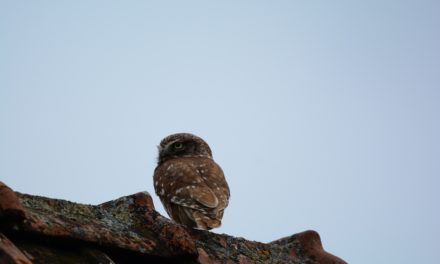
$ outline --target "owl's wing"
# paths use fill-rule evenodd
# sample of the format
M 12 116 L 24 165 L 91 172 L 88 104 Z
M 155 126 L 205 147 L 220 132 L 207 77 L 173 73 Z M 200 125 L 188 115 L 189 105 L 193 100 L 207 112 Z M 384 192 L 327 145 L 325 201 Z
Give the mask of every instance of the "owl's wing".
M 177 161 L 175 160 L 171 163 L 165 164 L 157 168 L 154 175 L 156 192 L 162 199 L 167 200 L 172 203 L 178 205 L 198 210 L 203 210 L 207 208 L 215 208 L 219 206 L 221 197 L 213 190 L 214 186 L 208 186 L 192 163 L 188 163 L 187 161 Z M 214 163 L 206 165 L 205 173 L 213 176 L 219 173 L 223 175 L 220 168 Z M 225 206 L 221 205 L 223 209 Z
M 209 187 L 201 185 L 196 186 L 188 186 L 191 188 L 178 189 L 176 190 L 175 195 L 172 196 L 171 201 L 172 203 L 186 207 L 189 207 L 195 209 L 202 209 L 201 205 L 205 207 L 212 208 L 217 207 L 219 203 L 218 199 L 214 193 Z M 200 204 L 194 203 L 195 201 Z
M 218 206 L 219 202 L 218 199 L 214 193 L 209 187 L 201 186 L 196 186 L 196 188 L 192 189 L 190 189 L 190 196 L 191 196 L 198 202 L 205 206 L 210 208 L 214 208 Z

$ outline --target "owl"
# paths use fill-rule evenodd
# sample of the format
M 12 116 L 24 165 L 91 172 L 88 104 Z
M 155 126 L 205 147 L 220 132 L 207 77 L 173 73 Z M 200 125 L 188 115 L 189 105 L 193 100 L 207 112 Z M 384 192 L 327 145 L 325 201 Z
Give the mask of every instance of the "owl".
M 192 228 L 207 230 L 220 226 L 224 211 L 228 204 L 230 195 L 230 191 L 222 170 L 218 164 L 214 161 L 210 147 L 203 139 L 192 134 L 186 133 L 173 134 L 163 139 L 158 147 L 159 153 L 157 166 L 154 172 L 154 188 L 169 216 L 176 222 Z

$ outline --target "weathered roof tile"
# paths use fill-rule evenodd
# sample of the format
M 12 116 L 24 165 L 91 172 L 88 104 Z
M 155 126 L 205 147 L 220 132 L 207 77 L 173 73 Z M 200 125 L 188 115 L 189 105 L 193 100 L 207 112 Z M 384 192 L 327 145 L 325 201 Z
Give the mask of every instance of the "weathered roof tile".
M 142 192 L 97 205 L 89 205 L 74 203 L 68 201 L 18 193 L 0 182 L 0 233 L 0 263 L 144 263 L 148 261 L 156 263 L 308 263 L 342 263 L 346 262 L 324 251 L 318 234 L 313 231 L 307 231 L 269 243 L 261 243 L 231 236 L 186 228 L 173 222 L 156 212 L 150 194 Z

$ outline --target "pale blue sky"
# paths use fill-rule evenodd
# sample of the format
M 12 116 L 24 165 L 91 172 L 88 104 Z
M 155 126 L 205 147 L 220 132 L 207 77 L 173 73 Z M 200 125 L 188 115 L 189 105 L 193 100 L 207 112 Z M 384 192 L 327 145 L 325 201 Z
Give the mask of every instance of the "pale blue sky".
M 231 187 L 232 197 L 219 232 L 265 242 L 309 229 L 318 230 L 326 249 L 352 263 L 437 263 L 439 251 L 440 123 L 440 1 L 388 1 L 12 1 L 0 1 L 0 179 L 17 191 L 91 204 L 96 204 L 144 190 L 151 192 L 160 213 L 165 213 L 153 190 L 152 179 L 159 141 L 170 133 L 191 132 L 204 138 L 211 146 L 216 160 L 223 168 Z

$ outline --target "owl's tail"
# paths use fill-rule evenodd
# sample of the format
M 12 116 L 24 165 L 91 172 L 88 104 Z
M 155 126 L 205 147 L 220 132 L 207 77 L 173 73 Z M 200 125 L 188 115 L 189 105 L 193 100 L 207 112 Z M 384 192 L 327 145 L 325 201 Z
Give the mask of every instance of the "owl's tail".
M 199 211 L 191 210 L 192 218 L 193 218 L 196 225 L 195 228 L 198 229 L 204 230 L 208 230 L 221 226 L 221 217 L 219 218 L 215 216 L 217 215 L 212 216 L 205 213 L 203 211 Z
M 165 206 L 168 213 L 173 220 L 186 226 L 192 228 L 203 230 L 209 230 L 221 226 L 221 220 L 223 216 L 224 209 L 215 209 L 211 211 L 197 209 L 178 205 L 170 203 Z

